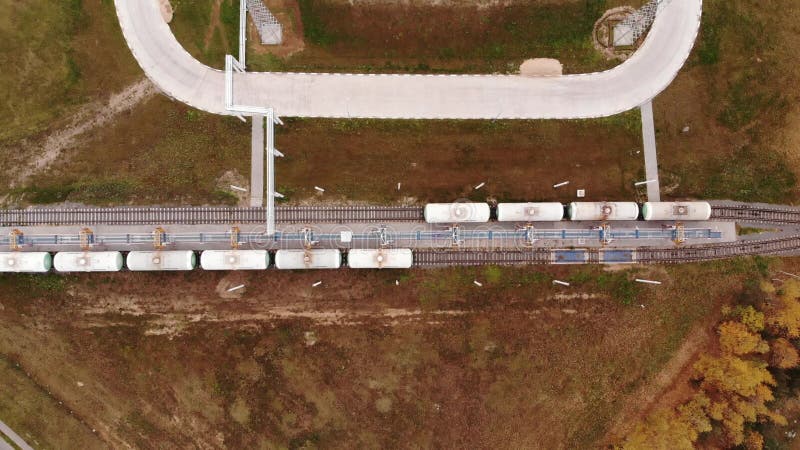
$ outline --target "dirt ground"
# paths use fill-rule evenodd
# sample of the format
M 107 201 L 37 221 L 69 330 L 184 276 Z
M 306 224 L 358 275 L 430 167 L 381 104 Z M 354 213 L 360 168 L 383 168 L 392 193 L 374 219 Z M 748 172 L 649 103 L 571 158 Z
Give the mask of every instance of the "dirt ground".
M 309 447 L 431 447 L 586 448 L 602 442 L 619 410 L 643 411 L 652 399 L 636 400 L 648 384 L 669 385 L 664 375 L 687 360 L 682 340 L 720 304 L 730 299 L 753 268 L 750 262 L 638 269 L 613 275 L 657 277 L 665 282 L 660 289 L 642 288 L 631 305 L 624 306 L 609 293 L 602 268 L 457 269 L 403 272 L 122 274 L 18 279 L 0 276 L 6 294 L 22 284 L 27 292 L 0 295 L 0 354 L 27 374 L 29 381 L 84 424 L 100 440 L 86 448 L 106 446 L 232 448 L 268 446 Z M 44 448 L 58 447 L 26 418 L 25 401 L 8 407 L 4 421 Z M 245 283 L 246 289 L 238 299 L 220 298 L 216 287 Z M 710 292 L 700 286 L 707 277 L 725 278 Z M 553 278 L 572 280 L 569 293 L 551 284 Z M 476 278 L 485 281 L 480 290 L 471 282 Z

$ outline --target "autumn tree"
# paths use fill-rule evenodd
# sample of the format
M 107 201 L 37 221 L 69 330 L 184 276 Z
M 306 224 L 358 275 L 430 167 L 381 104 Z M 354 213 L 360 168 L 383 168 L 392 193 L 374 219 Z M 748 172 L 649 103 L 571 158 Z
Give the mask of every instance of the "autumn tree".
M 762 450 L 764 445 L 764 439 L 762 435 L 756 431 L 747 431 L 744 441 L 744 446 L 746 450 Z
M 677 412 L 666 410 L 661 410 L 650 416 L 646 421 L 639 423 L 636 429 L 628 437 L 622 448 L 626 450 L 653 449 L 691 449 L 701 433 L 711 431 L 712 427 L 710 419 L 704 409 L 710 405 L 710 401 L 704 394 L 697 394 L 687 403 L 677 408 Z
M 748 305 L 749 306 L 736 308 L 734 312 L 739 321 L 747 327 L 752 333 L 759 333 L 764 329 L 765 323 L 765 317 L 764 313 L 757 310 L 752 306 Z
M 695 366 L 695 379 L 700 380 L 700 387 L 711 400 L 706 408 L 708 416 L 722 424 L 724 433 L 732 445 L 741 445 L 745 438 L 745 423 L 765 418 L 779 424 L 785 424 L 785 418 L 769 410 L 766 404 L 774 399 L 770 386 L 775 386 L 775 381 L 763 362 L 744 359 L 729 354 L 718 357 L 702 356 Z
M 693 450 L 696 437 L 690 424 L 682 420 L 671 410 L 663 409 L 651 415 L 644 421 L 639 423 L 634 431 L 629 435 L 621 448 L 625 450 Z
M 718 329 L 720 338 L 719 340 L 722 351 L 726 354 L 741 355 L 745 355 L 753 353 L 765 353 L 769 351 L 769 346 L 759 335 L 754 333 L 744 324 L 740 322 L 728 321 L 720 325 Z
M 800 361 L 800 356 L 797 349 L 791 342 L 784 338 L 777 338 L 771 342 L 771 349 L 769 361 L 771 366 L 782 369 L 788 369 L 796 367 Z
M 783 286 L 783 292 L 776 300 L 772 306 L 767 310 L 766 319 L 767 325 L 773 333 L 790 339 L 794 339 L 800 337 L 800 301 L 797 300 L 800 295 L 800 284 L 795 280 L 789 280 Z

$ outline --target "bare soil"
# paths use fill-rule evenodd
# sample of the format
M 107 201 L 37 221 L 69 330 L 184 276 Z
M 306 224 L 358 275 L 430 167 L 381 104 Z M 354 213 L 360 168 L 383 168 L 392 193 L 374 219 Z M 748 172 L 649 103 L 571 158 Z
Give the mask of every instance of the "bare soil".
M 344 447 L 451 446 L 464 447 L 585 448 L 601 442 L 615 414 L 653 380 L 666 385 L 664 368 L 691 327 L 735 292 L 741 277 L 731 264 L 637 269 L 637 276 L 660 277 L 666 284 L 640 292 L 632 307 L 620 304 L 595 284 L 575 280 L 597 278 L 602 271 L 589 268 L 503 269 L 498 282 L 484 268 L 410 272 L 256 273 L 120 274 L 39 278 L 37 283 L 0 276 L 6 294 L 0 294 L 0 352 L 28 373 L 30 380 L 70 410 L 109 447 L 221 447 L 296 446 Z M 712 294 L 695 281 L 681 282 L 691 275 L 695 279 L 726 277 Z M 574 279 L 569 294 L 551 284 L 550 278 Z M 245 283 L 246 289 L 232 298 L 224 294 L 222 287 Z M 21 429 L 45 443 L 48 439 L 20 422 Z M 9 295 L 20 281 L 28 290 Z M 471 283 L 477 278 L 486 281 L 480 290 Z
M 36 154 L 34 158 L 26 160 L 27 166 L 18 171 L 16 179 L 11 182 L 12 187 L 18 184 L 23 183 L 34 174 L 44 171 L 57 160 L 61 165 L 67 162 L 59 159 L 65 151 L 70 150 L 82 139 L 86 139 L 88 134 L 108 125 L 114 121 L 120 114 L 131 110 L 141 102 L 158 93 L 156 88 L 146 77 L 142 79 L 126 87 L 122 91 L 112 95 L 107 101 L 97 101 L 83 106 L 73 115 L 68 125 L 63 128 L 50 131 L 43 143 L 28 144 L 30 148 L 21 148 L 22 152 Z

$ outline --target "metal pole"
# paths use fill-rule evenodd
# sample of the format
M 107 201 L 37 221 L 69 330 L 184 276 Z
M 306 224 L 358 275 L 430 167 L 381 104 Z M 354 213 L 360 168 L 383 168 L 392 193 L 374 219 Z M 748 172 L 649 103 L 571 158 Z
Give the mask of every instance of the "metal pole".
M 242 66 L 246 68 L 246 43 L 247 35 L 246 37 L 247 25 L 247 0 L 240 0 L 240 12 L 239 35 L 239 61 Z
M 266 120 L 267 134 L 266 142 L 267 160 L 267 203 L 266 208 L 267 222 L 266 226 L 267 230 L 267 235 L 271 236 L 275 234 L 275 180 L 274 159 L 275 155 L 274 134 L 274 128 L 275 122 L 273 109 L 269 108 Z

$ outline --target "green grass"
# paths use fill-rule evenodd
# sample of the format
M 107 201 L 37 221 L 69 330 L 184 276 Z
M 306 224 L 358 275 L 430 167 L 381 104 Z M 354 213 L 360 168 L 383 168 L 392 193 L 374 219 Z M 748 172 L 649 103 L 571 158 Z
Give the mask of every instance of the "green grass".
M 69 414 L 68 409 L 58 403 L 57 399 L 51 396 L 26 375 L 23 369 L 15 365 L 15 362 L 4 355 L 0 355 L 0 376 L 3 380 L 5 389 L 0 390 L 0 418 L 24 439 L 27 443 L 35 448 L 71 448 L 94 449 L 106 448 L 106 444 L 91 432 L 91 428 L 83 424 L 74 416 Z
M 723 155 L 711 164 L 716 168 L 709 170 L 710 174 L 706 180 L 706 187 L 702 197 L 707 198 L 729 198 L 734 200 L 779 203 L 788 201 L 791 197 L 797 181 L 795 173 L 790 169 L 784 156 L 773 151 L 757 151 L 751 147 L 743 147 L 731 155 Z
M 0 0 L 0 9 L 4 18 L 0 20 L 0 58 L 4 67 L 0 75 L 0 145 L 39 133 L 63 112 L 65 107 L 78 102 L 81 97 L 81 71 L 74 60 L 72 40 L 84 21 L 82 2 L 78 0 L 52 2 L 48 1 L 31 1 L 22 3 L 11 0 Z
M 12 194 L 22 202 L 26 203 L 43 204 L 59 203 L 67 201 L 91 204 L 120 204 L 131 198 L 137 190 L 136 185 L 130 181 L 112 178 L 99 180 L 91 178 L 87 178 L 82 180 L 66 184 L 40 185 L 31 186 L 15 190 Z

